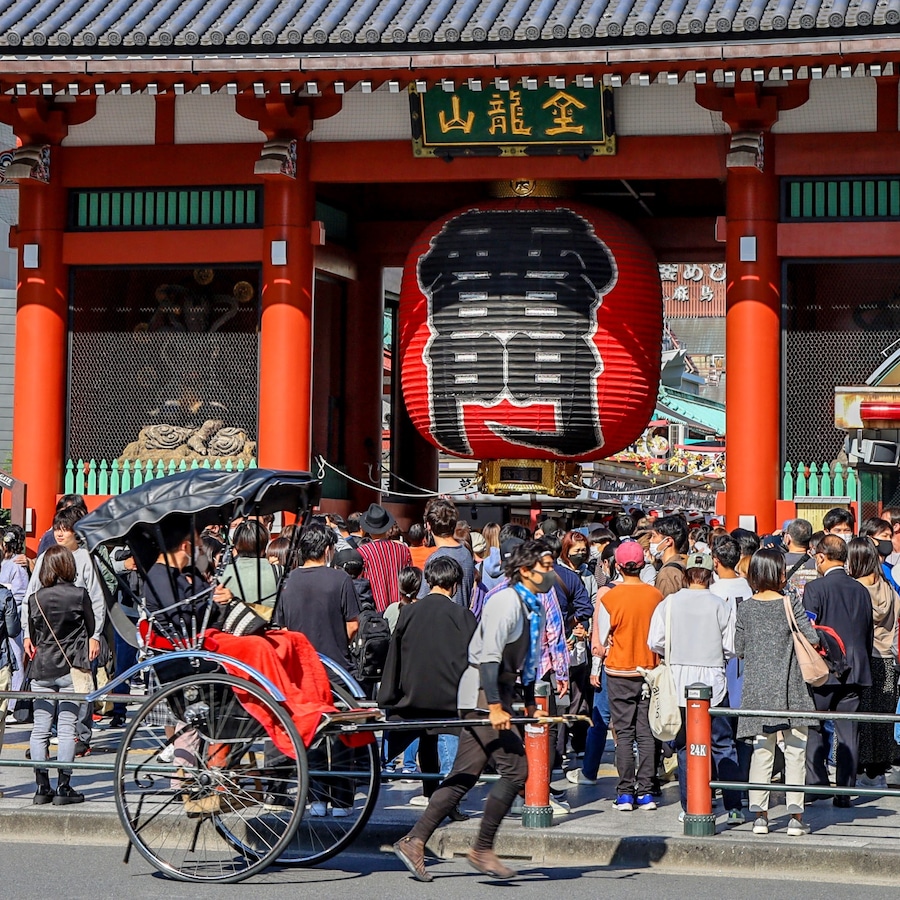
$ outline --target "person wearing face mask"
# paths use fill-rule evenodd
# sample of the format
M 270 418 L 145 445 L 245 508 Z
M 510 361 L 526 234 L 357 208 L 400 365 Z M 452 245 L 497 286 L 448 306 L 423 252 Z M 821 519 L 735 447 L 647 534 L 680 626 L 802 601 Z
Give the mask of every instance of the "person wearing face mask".
M 317 652 L 337 661 L 348 671 L 354 671 L 350 653 L 350 644 L 359 626 L 360 607 L 351 577 L 342 569 L 331 567 L 335 552 L 336 536 L 332 530 L 321 524 L 315 523 L 304 527 L 299 539 L 299 550 L 302 564 L 291 572 L 284 584 L 275 606 L 273 622 L 286 629 L 304 634 Z
M 893 568 L 888 561 L 893 552 L 892 529 L 891 522 L 883 518 L 870 518 L 864 522 L 860 528 L 859 535 L 872 541 L 876 548 L 880 562 L 881 573 L 884 579 L 894 591 L 900 594 L 900 588 L 893 574 Z
M 593 688 L 590 682 L 590 665 L 591 661 L 590 646 L 591 622 L 575 621 L 571 629 L 567 630 L 567 641 L 570 658 L 569 667 L 570 702 L 568 713 L 589 716 L 591 712 L 593 697 Z M 570 531 L 563 537 L 559 563 L 579 575 L 590 598 L 596 597 L 598 588 L 596 579 L 587 566 L 590 555 L 590 547 L 587 537 L 579 531 Z M 571 745 L 573 762 L 585 752 L 587 723 L 577 723 L 570 728 L 560 727 L 558 745 L 562 745 L 562 754 L 565 758 L 566 731 Z
M 823 518 L 823 528 L 826 534 L 832 534 L 836 535 L 847 543 L 853 538 L 855 527 L 855 520 L 852 512 L 843 508 L 835 508 L 828 511 Z
M 650 536 L 649 552 L 652 559 L 659 562 L 660 566 L 654 584 L 664 598 L 686 587 L 685 572 L 685 556 L 688 551 L 688 530 L 684 517 L 677 515 L 670 515 L 655 520 Z
M 816 709 L 823 711 L 858 712 L 860 704 L 860 691 L 872 685 L 871 658 L 873 650 L 874 629 L 872 601 L 867 588 L 847 574 L 844 567 L 848 557 L 848 545 L 840 534 L 828 533 L 815 546 L 816 565 L 821 577 L 806 584 L 802 602 L 815 624 L 832 628 L 843 640 L 848 670 L 839 677 L 831 674 L 825 684 L 811 689 Z M 858 764 L 858 722 L 846 720 L 834 720 L 834 731 L 837 744 L 835 786 L 851 787 L 855 784 Z M 828 787 L 830 783 L 826 765 L 831 741 L 824 729 L 810 728 L 807 750 L 807 784 Z M 848 796 L 833 797 L 835 807 L 848 808 L 851 804 Z M 823 795 L 813 795 L 814 799 L 823 799 Z
M 871 598 L 874 630 L 872 654 L 870 658 L 873 685 L 862 689 L 860 696 L 860 711 L 867 713 L 883 713 L 892 714 L 896 711 L 898 698 L 897 681 L 894 663 L 894 644 L 900 607 L 900 595 L 883 576 L 883 560 L 889 554 L 883 544 L 891 545 L 890 537 L 876 540 L 877 534 L 890 533 L 890 524 L 880 519 L 871 519 L 862 524 L 860 537 L 852 540 L 848 546 L 848 574 L 866 588 Z M 892 724 L 861 722 L 859 728 L 859 752 L 857 784 L 866 787 L 886 787 L 886 775 L 897 755 L 898 748 L 894 738 Z
M 534 713 L 534 684 L 538 674 L 544 609 L 538 595 L 547 593 L 554 586 L 553 555 L 540 541 L 525 541 L 511 550 L 506 567 L 509 586 L 493 594 L 485 603 L 482 616 L 468 647 L 468 664 L 459 682 L 457 701 L 460 718 L 489 719 L 490 725 L 474 725 L 461 731 L 459 745 L 451 773 L 437 788 L 421 818 L 410 832 L 392 846 L 397 857 L 417 880 L 428 883 L 434 878 L 424 865 L 425 845 L 438 826 L 475 784 L 489 761 L 500 777 L 488 794 L 477 836 L 467 858 L 471 866 L 482 874 L 501 879 L 515 878 L 516 872 L 500 862 L 493 849 L 498 827 L 524 786 L 529 772 L 521 732 L 511 724 L 515 680 L 519 675 L 525 691 L 526 715 Z

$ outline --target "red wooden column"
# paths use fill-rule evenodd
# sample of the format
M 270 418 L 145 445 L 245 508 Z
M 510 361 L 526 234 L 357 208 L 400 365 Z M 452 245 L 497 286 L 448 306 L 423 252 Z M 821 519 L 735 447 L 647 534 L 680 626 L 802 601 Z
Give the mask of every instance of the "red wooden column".
M 362 481 L 369 481 L 369 465 L 374 480 L 379 482 L 381 465 L 384 344 L 383 333 L 384 297 L 381 261 L 371 253 L 361 253 L 358 259 L 358 279 L 348 287 L 347 314 L 344 330 L 344 402 L 344 457 L 350 475 Z M 366 509 L 371 502 L 380 502 L 381 492 L 348 482 L 350 502 L 355 509 Z M 394 359 L 394 378 L 398 377 L 399 363 Z
M 50 527 L 63 477 L 67 392 L 68 270 L 62 261 L 63 234 L 66 222 L 66 193 L 61 187 L 57 164 L 51 156 L 51 182 L 47 184 L 22 179 L 19 186 L 18 273 L 13 428 L 13 475 L 27 484 L 27 506 L 33 508 L 34 548 L 41 534 Z M 36 246 L 37 268 L 26 268 L 26 255 L 31 258 Z
M 771 158 L 773 137 L 766 135 L 764 171 L 748 167 L 730 168 L 727 175 L 726 292 L 726 512 L 728 528 L 737 527 L 740 515 L 754 515 L 759 534 L 776 528 L 776 503 L 780 482 L 781 368 L 781 274 L 776 238 L 779 209 L 778 183 Z
M 300 137 L 297 142 L 297 164 L 296 179 L 280 174 L 265 178 L 259 386 L 258 460 L 261 467 L 295 470 L 310 470 L 310 401 L 312 361 L 312 312 L 314 273 L 314 250 L 311 240 L 311 224 L 314 207 L 314 194 L 309 179 L 308 143 Z

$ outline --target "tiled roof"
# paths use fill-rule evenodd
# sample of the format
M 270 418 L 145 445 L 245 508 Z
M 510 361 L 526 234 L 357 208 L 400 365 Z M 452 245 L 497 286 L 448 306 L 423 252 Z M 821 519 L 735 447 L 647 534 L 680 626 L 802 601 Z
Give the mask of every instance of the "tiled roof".
M 826 37 L 884 35 L 900 24 L 900 0 L 0 0 L 0 52 L 80 56 L 88 53 L 148 51 L 183 56 L 204 48 L 220 48 L 220 52 L 289 51 L 301 53 L 367 51 L 472 51 L 477 49 L 654 45 L 708 42 L 815 39 Z
M 658 418 L 673 419 L 699 428 L 715 435 L 725 435 L 725 409 L 724 404 L 661 386 L 659 390 L 656 409 L 654 416 Z

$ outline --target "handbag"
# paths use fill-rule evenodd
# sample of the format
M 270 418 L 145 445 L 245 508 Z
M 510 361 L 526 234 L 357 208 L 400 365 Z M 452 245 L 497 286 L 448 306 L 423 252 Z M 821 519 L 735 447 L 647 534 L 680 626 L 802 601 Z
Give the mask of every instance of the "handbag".
M 650 670 L 638 668 L 650 690 L 649 721 L 651 731 L 656 739 L 662 741 L 674 741 L 682 728 L 681 707 L 668 661 L 671 656 L 671 613 L 672 603 L 669 599 L 666 610 L 665 625 L 665 655 L 661 664 Z
M 268 626 L 267 620 L 258 614 L 247 604 L 239 600 L 234 600 L 228 606 L 221 627 L 222 631 L 239 636 L 255 635 L 262 634 Z
M 73 686 L 73 692 L 77 694 L 90 694 L 95 688 L 93 675 L 90 670 L 74 666 L 63 648 L 47 618 L 38 599 L 38 594 L 34 594 L 34 600 L 43 619 L 69 668 Z
M 800 630 L 795 618 L 789 598 L 783 597 L 786 614 L 792 635 L 795 653 L 804 681 L 814 687 L 820 686 L 826 682 L 830 674 L 829 668 L 826 662 Z

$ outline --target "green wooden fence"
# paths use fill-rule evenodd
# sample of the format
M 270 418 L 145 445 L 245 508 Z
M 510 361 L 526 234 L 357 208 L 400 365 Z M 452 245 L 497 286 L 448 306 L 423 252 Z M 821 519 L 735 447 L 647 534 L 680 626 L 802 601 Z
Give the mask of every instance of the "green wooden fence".
M 246 468 L 256 468 L 257 462 L 253 459 L 246 465 L 243 460 L 233 463 L 230 459 L 223 463 L 220 459 L 213 461 L 206 459 L 201 462 L 196 459 L 188 463 L 184 460 L 165 463 L 161 460 L 111 462 L 79 459 L 74 461 L 70 459 L 66 464 L 64 484 L 64 492 L 86 495 L 118 495 L 149 481 L 163 478 L 185 471 L 202 468 L 228 472 L 242 471 Z
M 801 462 L 794 464 L 787 462 L 784 467 L 782 485 L 782 500 L 795 500 L 804 498 L 827 497 L 857 499 L 857 473 L 854 469 L 839 462 L 819 464 L 815 463 L 806 464 Z

